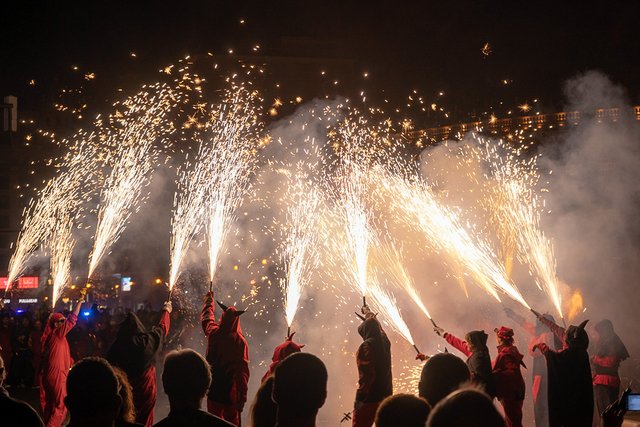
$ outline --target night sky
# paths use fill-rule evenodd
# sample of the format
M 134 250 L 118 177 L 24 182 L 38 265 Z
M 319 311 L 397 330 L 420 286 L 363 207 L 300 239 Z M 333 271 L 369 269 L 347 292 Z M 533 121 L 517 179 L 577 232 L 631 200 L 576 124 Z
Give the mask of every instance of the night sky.
M 493 107 L 502 100 L 509 108 L 538 97 L 548 111 L 562 107 L 562 85 L 565 80 L 591 68 L 602 71 L 626 88 L 632 103 L 640 99 L 640 38 L 637 33 L 640 2 L 626 1 L 592 7 L 583 2 L 538 1 L 534 2 L 497 1 L 407 2 L 374 1 L 362 2 L 327 1 L 321 2 L 282 1 L 197 1 L 176 2 L 127 1 L 44 2 L 40 1 L 15 1 L 3 3 L 0 81 L 0 94 L 16 94 L 32 104 L 39 98 L 29 98 L 28 80 L 35 79 L 39 91 L 47 91 L 64 84 L 73 64 L 83 71 L 95 72 L 101 85 L 111 88 L 123 84 L 122 79 L 134 84 L 153 80 L 158 69 L 188 54 L 224 54 L 231 48 L 238 55 L 252 55 L 251 47 L 260 44 L 260 55 L 347 59 L 353 61 L 356 73 L 369 72 L 368 91 L 383 92 L 393 100 L 400 100 L 416 88 L 428 98 L 444 90 L 449 110 L 467 113 Z M 482 53 L 484 43 L 489 43 L 488 56 Z

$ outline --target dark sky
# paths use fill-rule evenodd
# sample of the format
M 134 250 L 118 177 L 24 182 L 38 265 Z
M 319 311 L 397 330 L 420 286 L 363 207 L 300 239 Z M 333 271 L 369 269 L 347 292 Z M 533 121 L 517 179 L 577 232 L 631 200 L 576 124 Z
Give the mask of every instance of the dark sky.
M 535 2 L 462 0 L 458 1 L 323 1 L 175 1 L 19 1 L 3 2 L 0 80 L 0 94 L 22 94 L 31 77 L 43 85 L 57 85 L 73 63 L 104 78 L 137 75 L 142 82 L 164 65 L 171 63 L 188 53 L 223 52 L 230 48 L 241 54 L 250 54 L 252 45 L 260 44 L 262 55 L 326 57 L 346 58 L 371 74 L 370 87 L 401 97 L 415 87 L 428 96 L 445 89 L 450 109 L 465 110 L 488 108 L 501 100 L 514 104 L 540 97 L 552 109 L 562 103 L 562 83 L 568 78 L 588 69 L 601 70 L 626 88 L 632 101 L 640 99 L 640 38 L 637 34 L 640 2 L 630 0 L 590 7 L 585 2 L 540 0 Z M 486 57 L 480 50 L 488 41 L 492 52 Z M 282 40 L 304 40 L 297 48 Z M 500 82 L 507 78 L 513 82 L 506 86 Z M 134 61 L 129 55 L 133 50 L 138 55 Z

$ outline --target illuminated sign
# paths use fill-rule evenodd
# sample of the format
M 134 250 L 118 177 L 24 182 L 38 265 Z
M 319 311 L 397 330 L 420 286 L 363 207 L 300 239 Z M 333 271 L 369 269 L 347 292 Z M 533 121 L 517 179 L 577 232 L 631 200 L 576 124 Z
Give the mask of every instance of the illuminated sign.
M 18 301 L 18 303 L 27 304 L 37 303 L 39 299 L 35 298 L 20 298 Z
M 7 277 L 0 277 L 0 289 L 7 289 L 7 285 L 8 279 Z
M 131 282 L 131 277 L 122 277 L 121 282 L 121 287 L 122 291 L 129 291 L 131 290 L 131 286 L 132 280 Z
M 39 278 L 36 276 L 23 276 L 18 279 L 18 289 L 36 289 L 38 288 Z

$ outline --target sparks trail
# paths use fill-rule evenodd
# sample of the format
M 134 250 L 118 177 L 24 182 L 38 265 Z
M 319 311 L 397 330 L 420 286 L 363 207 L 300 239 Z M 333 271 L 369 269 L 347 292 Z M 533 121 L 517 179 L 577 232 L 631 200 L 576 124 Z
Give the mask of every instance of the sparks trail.
M 122 234 L 133 211 L 139 208 L 148 195 L 141 192 L 149 184 L 151 171 L 157 162 L 158 152 L 154 147 L 155 140 L 161 140 L 168 134 L 174 131 L 173 125 L 168 120 L 169 115 L 177 104 L 175 91 L 166 85 L 155 85 L 148 88 L 149 92 L 144 91 L 124 104 L 129 108 L 126 115 L 115 114 L 115 128 L 107 133 L 105 143 L 108 147 L 117 146 L 118 148 L 110 151 L 105 162 L 113 158 L 111 172 L 105 181 L 98 212 L 98 221 L 94 237 L 94 244 L 89 260 L 88 278 L 91 278 L 98 264 Z
M 556 275 L 556 262 L 552 244 L 544 234 L 540 226 L 541 197 L 533 190 L 539 180 L 539 176 L 535 157 L 525 160 L 519 157 L 519 153 L 508 149 L 501 144 L 491 146 L 483 139 L 480 140 L 479 154 L 490 168 L 489 177 L 493 197 L 490 197 L 491 205 L 495 211 L 496 221 L 506 229 L 504 234 L 516 243 L 518 259 L 524 264 L 528 265 L 538 287 L 546 292 L 561 318 L 563 319 L 561 294 L 559 288 L 559 281 Z
M 393 285 L 406 291 L 412 300 L 425 315 L 431 320 L 431 316 L 419 295 L 412 279 L 404 265 L 403 265 L 399 249 L 387 238 L 382 241 L 377 241 L 374 259 L 375 264 L 374 269 L 377 275 L 384 274 L 388 275 Z
M 256 156 L 252 149 L 258 139 L 258 133 L 261 127 L 257 120 L 257 103 L 259 99 L 257 92 L 251 92 L 241 86 L 234 86 L 227 94 L 226 98 L 214 112 L 210 129 L 211 143 L 201 162 L 205 162 L 210 181 L 207 193 L 207 204 L 204 213 L 207 217 L 206 228 L 209 257 L 209 280 L 214 280 L 219 255 L 226 236 L 234 219 L 234 214 L 248 190 L 250 177 L 255 167 Z
M 280 279 L 280 285 L 284 295 L 285 314 L 288 327 L 290 328 L 298 308 L 300 298 L 305 287 L 309 284 L 313 270 L 320 264 L 316 251 L 316 246 L 318 237 L 317 226 L 317 215 L 322 200 L 321 193 L 307 181 L 305 176 L 298 170 L 290 180 L 289 186 L 291 194 L 287 199 L 287 210 L 285 228 L 286 232 L 279 255 L 284 267 L 285 277 Z
M 413 346 L 415 346 L 415 344 L 409 329 L 401 314 L 395 298 L 391 293 L 382 288 L 380 284 L 376 281 L 373 281 L 369 287 L 370 293 L 372 297 L 372 304 L 375 310 L 382 314 L 385 319 L 390 322 L 391 327 L 397 332 Z
M 63 290 L 69 282 L 71 277 L 71 260 L 76 241 L 72 236 L 73 230 L 73 219 L 68 212 L 61 212 L 56 216 L 55 227 L 52 233 L 49 245 L 50 247 L 50 263 L 52 282 L 52 307 L 55 308 L 56 303 Z
M 418 178 L 411 182 L 405 178 L 393 175 L 378 169 L 373 180 L 380 183 L 387 192 L 396 211 L 404 215 L 404 220 L 411 224 L 415 224 L 425 235 L 434 249 L 447 256 L 449 261 L 459 264 L 483 289 L 497 300 L 501 301 L 497 291 L 499 290 L 524 306 L 530 308 L 516 287 L 507 278 L 503 266 L 496 258 L 488 243 L 477 236 L 472 235 L 461 223 L 458 215 L 438 202 L 431 190 L 426 184 Z

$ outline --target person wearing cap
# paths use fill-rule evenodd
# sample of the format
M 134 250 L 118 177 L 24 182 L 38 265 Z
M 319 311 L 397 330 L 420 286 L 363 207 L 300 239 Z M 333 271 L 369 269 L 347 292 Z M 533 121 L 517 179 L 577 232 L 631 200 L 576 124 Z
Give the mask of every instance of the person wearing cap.
M 76 324 L 86 290 L 82 289 L 80 293 L 80 298 L 75 307 L 73 312 L 66 317 L 61 313 L 55 312 L 50 315 L 41 338 L 41 342 L 43 350 L 41 366 L 39 374 L 40 398 L 45 426 L 50 427 L 58 427 L 62 425 L 66 415 L 66 410 L 64 400 L 66 396 L 66 385 L 68 373 L 73 363 L 68 342 L 66 336 Z
M 496 396 L 503 407 L 507 423 L 509 427 L 522 427 L 522 410 L 525 393 L 525 385 L 520 366 L 526 367 L 523 362 L 523 356 L 514 344 L 514 333 L 512 329 L 504 326 L 499 327 L 494 330 L 498 344 L 498 355 L 494 362 L 492 371 L 496 389 Z
M 241 328 L 240 317 L 245 311 L 236 309 L 217 302 L 223 312 L 219 322 L 215 320 L 213 301 L 214 297 L 213 292 L 208 292 L 205 298 L 205 304 L 201 314 L 201 323 L 204 334 L 207 338 L 206 359 L 212 370 L 212 382 L 207 395 L 207 408 L 210 413 L 238 426 L 241 422 L 241 414 L 247 399 L 248 382 L 250 374 L 248 345 Z
M 491 359 L 487 344 L 488 335 L 482 330 L 477 330 L 468 332 L 463 340 L 437 326 L 433 329 L 438 335 L 443 337 L 448 343 L 464 354 L 467 358 L 466 363 L 471 374 L 471 378 L 472 382 L 478 385 L 493 399 L 496 394 L 491 365 Z

